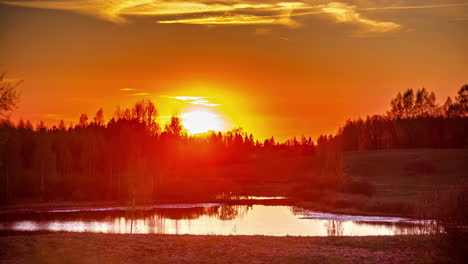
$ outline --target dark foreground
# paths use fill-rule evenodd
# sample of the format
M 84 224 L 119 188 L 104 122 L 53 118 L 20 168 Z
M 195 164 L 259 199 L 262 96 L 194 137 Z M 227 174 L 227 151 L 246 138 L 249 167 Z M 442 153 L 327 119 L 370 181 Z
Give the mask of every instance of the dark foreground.
M 0 234 L 0 263 L 157 263 L 380 263 L 443 263 L 447 261 L 436 255 L 432 245 L 432 238 L 428 236 L 361 237 L 279 237 L 257 236 L 204 236 L 182 235 L 128 235 L 106 234 L 66 233 L 27 233 L 15 232 Z

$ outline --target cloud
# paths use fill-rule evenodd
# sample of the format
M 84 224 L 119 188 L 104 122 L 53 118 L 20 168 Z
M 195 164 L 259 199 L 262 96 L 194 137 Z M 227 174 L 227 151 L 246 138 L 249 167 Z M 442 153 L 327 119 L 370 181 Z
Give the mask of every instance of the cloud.
M 161 23 L 178 23 L 201 24 L 263 24 L 270 23 L 274 24 L 281 23 L 294 23 L 284 18 L 293 10 L 306 4 L 299 2 L 279 2 L 266 4 L 264 3 L 247 3 L 239 0 L 226 2 L 220 1 L 197 1 L 147 0 L 116 0 L 112 1 L 104 0 L 69 0 L 65 1 L 53 0 L 25 1 L 13 1 L 0 1 L 0 3 L 19 6 L 28 7 L 50 9 L 65 10 L 88 15 L 118 23 L 126 22 L 125 16 L 132 15 L 139 15 L 166 16 L 170 15 L 177 16 L 193 14 L 204 14 L 204 17 L 165 20 L 157 21 Z M 251 11 L 270 12 L 276 12 L 281 18 L 268 17 L 257 15 L 249 15 L 244 12 L 253 12 Z M 219 15 L 228 13 L 228 15 Z M 212 13 L 207 17 L 205 16 Z
M 38 1 L 1 1 L 0 3 L 5 4 L 26 7 L 61 10 L 65 10 L 88 15 L 114 22 L 123 22 L 125 21 L 119 14 L 123 8 L 127 7 L 129 3 L 134 1 L 112 1 L 98 0 L 94 1 L 84 0 L 70 0 L 66 1 L 52 0 L 40 0 Z
M 382 21 L 365 17 L 360 13 L 363 11 L 412 9 L 455 7 L 468 5 L 467 3 L 432 5 L 394 6 L 380 6 L 379 1 L 371 2 L 378 5 L 374 7 L 368 7 L 341 2 L 331 2 L 319 0 L 306 0 L 289 2 L 285 0 L 255 1 L 231 0 L 232 1 L 193 0 L 189 1 L 175 0 L 73 0 L 63 1 L 59 0 L 15 1 L 10 0 L 4 1 L 0 0 L 0 4 L 4 4 L 36 8 L 63 10 L 84 14 L 116 23 L 124 23 L 132 16 L 152 16 L 158 24 L 173 24 L 224 25 L 274 25 L 297 26 L 301 24 L 295 20 L 301 16 L 310 16 L 320 14 L 326 14 L 332 16 L 337 22 L 361 25 L 361 31 L 383 33 L 400 29 L 401 25 L 396 22 Z M 352 1 L 358 3 L 362 1 Z
M 227 25 L 232 24 L 230 25 L 261 24 L 288 24 L 292 23 L 288 19 L 272 17 L 267 17 L 252 15 L 225 15 L 221 16 L 211 16 L 199 18 L 182 19 L 168 20 L 157 21 L 157 23 L 174 24 L 174 23 L 181 24 L 218 25 L 222 24 Z
M 364 25 L 368 31 L 375 32 L 386 32 L 393 31 L 398 29 L 402 26 L 393 22 L 387 22 L 374 20 L 362 17 L 360 13 L 357 12 L 357 7 L 343 3 L 334 2 L 329 4 L 322 8 L 322 11 L 333 16 L 336 20 L 338 22 L 356 23 L 357 24 Z
M 126 88 L 122 88 L 118 90 L 128 93 L 132 93 L 128 95 L 135 96 L 144 96 L 152 94 L 146 91 L 148 90 L 141 89 L 127 88 Z
M 127 88 L 124 88 L 120 89 L 120 91 L 136 91 L 139 89 Z
M 201 105 L 213 107 L 214 106 L 218 106 L 221 104 L 217 104 L 209 102 L 209 100 L 205 99 L 210 97 L 204 97 L 186 96 L 171 96 L 167 97 L 170 98 L 186 102 L 187 103 L 197 105 Z
M 131 93 L 130 96 L 141 96 L 150 95 L 150 93 L 143 89 L 126 88 L 122 88 L 118 90 L 128 93 L 132 92 Z
M 456 4 L 442 4 L 436 5 L 438 4 L 432 5 L 426 5 L 406 6 L 394 6 L 380 7 L 362 8 L 359 10 L 387 10 L 410 9 L 419 9 L 438 8 L 457 7 L 464 6 L 468 6 L 468 3 L 458 3 Z
M 22 82 L 23 80 L 19 78 L 1 78 L 2 81 L 8 83 L 15 83 Z

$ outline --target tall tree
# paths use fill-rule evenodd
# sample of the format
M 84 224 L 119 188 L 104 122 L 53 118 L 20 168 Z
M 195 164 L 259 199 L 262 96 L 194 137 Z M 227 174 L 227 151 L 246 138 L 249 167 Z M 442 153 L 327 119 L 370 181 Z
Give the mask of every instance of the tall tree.
M 414 116 L 414 93 L 412 89 L 408 89 L 404 92 L 403 97 L 403 107 L 405 115 L 406 118 L 410 118 Z
M 418 90 L 416 93 L 414 104 L 414 114 L 419 117 L 428 116 L 434 113 L 434 110 L 436 106 L 436 102 L 435 104 L 436 98 L 434 92 L 429 93 L 424 87 L 423 88 Z
M 83 112 L 80 116 L 78 125 L 79 127 L 83 127 L 83 128 L 87 126 L 88 118 L 88 116 L 84 113 Z
M 6 73 L 0 74 L 0 117 L 5 117 L 8 111 L 9 111 L 13 110 L 16 106 L 19 100 L 19 93 L 17 89 L 17 88 L 21 83 L 21 81 L 13 82 L 15 81 L 10 81 L 6 79 L 6 74 L 4 74 Z
M 182 135 L 184 129 L 182 125 L 181 120 L 179 117 L 171 117 L 171 120 L 169 124 L 166 124 L 166 125 L 165 129 L 168 134 L 172 136 L 177 136 L 175 137 Z
M 393 118 L 398 119 L 402 118 L 405 112 L 404 110 L 403 101 L 403 97 L 399 91 L 397 95 L 394 99 L 391 100 L 391 109 L 388 114 Z
M 448 96 L 443 106 L 442 107 L 443 113 L 444 113 L 446 117 L 451 117 L 452 115 L 451 111 L 453 103 L 453 102 L 450 96 Z
M 456 100 L 456 102 L 458 110 L 460 116 L 468 116 L 468 84 L 466 84 L 462 86 L 457 93 Z
M 94 123 L 98 126 L 102 126 L 104 123 L 104 119 L 103 110 L 101 107 L 96 113 L 95 117 L 94 118 Z

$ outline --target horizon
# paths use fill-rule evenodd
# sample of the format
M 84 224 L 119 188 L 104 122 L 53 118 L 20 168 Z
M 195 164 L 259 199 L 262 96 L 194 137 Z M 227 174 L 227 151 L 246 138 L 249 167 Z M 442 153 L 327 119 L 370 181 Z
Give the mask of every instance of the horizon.
M 156 133 L 161 134 L 168 132 L 167 127 L 171 125 L 172 119 L 176 118 L 182 129 L 182 135 L 194 138 L 207 136 L 220 133 L 225 136 L 229 133 L 237 134 L 239 133 L 245 136 L 253 136 L 253 139 L 261 144 L 272 139 L 278 144 L 290 145 L 292 141 L 304 139 L 311 140 L 313 145 L 318 143 L 320 137 L 335 137 L 339 135 L 341 130 L 356 122 L 371 120 L 376 117 L 388 120 L 408 119 L 441 118 L 465 117 L 462 108 L 458 108 L 465 95 L 468 84 L 464 84 L 453 96 L 449 96 L 444 104 L 440 104 L 434 92 L 423 88 L 415 90 L 411 89 L 400 91 L 390 100 L 385 113 L 372 113 L 354 118 L 348 118 L 331 133 L 321 133 L 315 137 L 308 135 L 295 135 L 283 138 L 272 135 L 262 138 L 243 127 L 231 125 L 226 117 L 194 106 L 180 115 L 160 116 L 158 109 L 150 99 L 139 100 L 129 107 L 124 108 L 117 106 L 115 112 L 106 117 L 101 107 L 94 116 L 82 112 L 79 119 L 66 122 L 63 118 L 55 122 L 46 122 L 40 119 L 35 123 L 24 119 L 12 120 L 8 114 L 4 116 L 4 120 L 12 123 L 13 127 L 29 127 L 36 131 L 43 128 L 51 131 L 55 129 L 62 130 L 70 130 L 94 125 L 106 127 L 113 122 L 124 120 L 139 119 L 136 112 L 139 105 L 145 109 L 149 107 L 154 111 L 152 119 L 157 128 Z M 214 106 L 219 104 L 210 103 L 206 97 L 199 97 L 181 96 L 175 97 L 163 96 L 163 97 L 182 101 L 187 104 Z M 404 102 L 406 95 L 411 95 L 411 107 L 406 106 Z M 6 77 L 6 83 L 10 83 L 16 87 L 20 85 L 22 81 L 12 82 Z M 411 112 L 408 116 L 407 110 Z

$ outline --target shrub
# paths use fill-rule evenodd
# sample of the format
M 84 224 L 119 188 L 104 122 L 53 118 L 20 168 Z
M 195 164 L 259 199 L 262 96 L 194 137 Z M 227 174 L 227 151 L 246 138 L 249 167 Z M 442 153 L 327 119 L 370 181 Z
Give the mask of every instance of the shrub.
M 464 263 L 468 257 L 468 182 L 464 182 L 454 187 L 450 191 L 442 193 L 436 193 L 424 201 L 420 208 L 420 216 L 424 218 L 434 220 L 433 230 L 436 234 L 435 245 L 443 256 L 448 258 L 454 263 Z

